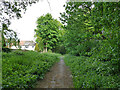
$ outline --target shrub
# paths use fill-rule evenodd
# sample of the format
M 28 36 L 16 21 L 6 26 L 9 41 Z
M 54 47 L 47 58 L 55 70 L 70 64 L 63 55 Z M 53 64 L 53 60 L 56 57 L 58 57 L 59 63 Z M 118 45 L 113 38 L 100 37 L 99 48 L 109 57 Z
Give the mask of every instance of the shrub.
M 68 65 L 69 66 L 71 71 L 72 71 L 73 79 L 74 87 L 77 88 L 120 88 L 120 75 L 119 73 L 114 73 L 113 75 L 113 71 L 115 72 L 115 70 L 116 70 L 112 64 L 110 65 L 111 62 L 109 61 L 110 62 L 105 62 L 99 61 L 95 58 L 89 57 L 85 57 L 83 56 L 79 57 L 68 55 L 67 54 L 64 58 L 66 65 Z
M 27 52 L 19 51 L 16 51 L 8 53 L 3 52 L 2 57 L 3 55 L 2 70 L 2 80 L 3 78 L 2 85 L 3 83 L 2 87 L 3 89 L 6 88 L 26 88 L 30 87 L 29 88 L 33 87 L 34 83 L 38 80 L 36 79 L 42 79 L 44 78 L 44 74 L 48 71 L 49 71 L 50 67 L 56 62 L 59 60 L 59 56 L 58 54 L 48 53 L 40 53 L 32 51 L 25 51 Z
M 4 47 L 2 47 L 2 51 L 4 52 L 8 52 L 6 53 L 11 52 L 11 49 Z

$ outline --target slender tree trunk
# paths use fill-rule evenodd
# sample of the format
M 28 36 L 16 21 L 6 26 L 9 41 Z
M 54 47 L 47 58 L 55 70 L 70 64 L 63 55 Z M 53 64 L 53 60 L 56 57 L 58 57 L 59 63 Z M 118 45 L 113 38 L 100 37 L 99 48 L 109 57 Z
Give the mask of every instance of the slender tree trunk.
M 46 50 L 45 50 L 47 53 L 47 42 L 46 45 Z
M 4 34 L 3 36 L 4 31 L 3 28 L 1 33 L 2 35 L 2 47 L 5 47 L 6 46 L 5 41 Z
M 45 51 L 47 52 L 47 46 Z

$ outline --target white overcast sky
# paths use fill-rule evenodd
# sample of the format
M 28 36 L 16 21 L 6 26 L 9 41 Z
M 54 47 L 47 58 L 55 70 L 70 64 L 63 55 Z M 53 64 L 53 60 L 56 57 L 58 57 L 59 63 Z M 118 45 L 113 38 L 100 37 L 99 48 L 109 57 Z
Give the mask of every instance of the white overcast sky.
M 21 40 L 34 40 L 35 42 L 34 36 L 35 32 L 34 34 L 34 30 L 36 27 L 36 22 L 37 18 L 43 15 L 44 13 L 44 15 L 48 13 L 51 13 L 53 17 L 54 18 L 59 20 L 60 14 L 60 12 L 64 12 L 65 10 L 63 6 L 65 4 L 66 0 L 48 0 L 50 3 L 50 8 L 48 3 L 47 0 L 42 0 L 42 1 L 40 0 L 38 3 L 34 4 L 33 5 L 28 7 L 26 13 L 24 14 L 22 14 L 22 18 L 18 19 L 11 20 L 12 24 L 11 22 L 10 28 L 17 32 L 18 36 L 20 39 Z M 51 6 L 51 11 L 50 9 Z

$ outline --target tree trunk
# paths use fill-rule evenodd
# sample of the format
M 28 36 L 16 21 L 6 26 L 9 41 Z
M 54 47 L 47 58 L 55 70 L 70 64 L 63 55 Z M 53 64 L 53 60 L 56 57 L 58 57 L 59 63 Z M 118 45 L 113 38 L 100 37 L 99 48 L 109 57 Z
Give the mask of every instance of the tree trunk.
M 45 50 L 47 53 L 47 42 L 46 45 L 46 50 Z
M 5 47 L 6 46 L 5 41 L 5 39 L 3 33 L 3 29 L 2 31 L 2 47 Z

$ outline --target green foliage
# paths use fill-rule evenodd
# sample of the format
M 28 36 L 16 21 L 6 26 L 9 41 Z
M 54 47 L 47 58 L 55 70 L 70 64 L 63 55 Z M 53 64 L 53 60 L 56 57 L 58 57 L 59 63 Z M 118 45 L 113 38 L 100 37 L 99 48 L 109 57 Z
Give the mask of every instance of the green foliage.
M 62 54 L 65 54 L 66 52 L 66 51 L 63 41 L 64 43 L 65 37 L 64 39 L 65 31 L 66 30 L 60 30 L 59 38 L 59 42 L 57 44 L 55 50 L 54 48 L 54 52 Z
M 43 41 L 41 37 L 35 35 L 36 38 L 37 36 L 36 41 L 36 43 L 35 50 L 39 52 L 39 51 L 43 51 L 44 49 L 44 45 Z
M 39 51 L 38 52 L 40 51 L 38 44 L 36 43 L 35 47 L 35 51 Z
M 42 50 L 44 48 L 47 48 L 51 50 L 54 50 L 59 40 L 60 34 L 61 34 L 60 31 L 61 29 L 59 28 L 62 28 L 62 24 L 58 21 L 57 20 L 52 18 L 51 14 L 47 13 L 49 14 L 47 14 L 44 16 L 39 17 L 37 21 L 37 29 L 35 29 L 36 35 L 35 33 L 35 37 L 37 37 L 36 42 L 37 42 L 39 46 L 40 43 L 38 42 L 41 41 L 42 46 Z M 41 44 L 39 47 L 41 48 Z
M 60 42 L 58 46 L 55 48 L 55 52 L 58 53 L 63 54 L 61 55 L 66 54 L 66 52 L 65 48 L 63 44 L 60 44 L 63 42 Z
M 120 88 L 120 81 L 119 83 L 120 79 L 120 75 L 117 72 L 117 75 L 115 70 L 119 67 L 117 67 L 115 69 L 113 62 L 111 61 L 107 62 L 103 62 L 99 61 L 95 58 L 83 57 L 85 56 L 78 57 L 70 55 L 66 55 L 64 58 L 66 65 L 67 65 L 71 68 L 70 69 L 72 72 L 74 87 L 77 88 Z M 118 62 L 118 60 L 114 60 L 116 61 L 117 64 Z M 113 75 L 113 71 L 115 72 Z
M 11 52 L 11 49 L 3 47 L 2 50 L 4 52 L 8 52 L 6 53 Z
M 19 45 L 20 40 L 18 39 L 17 34 L 15 31 L 8 29 L 7 25 L 6 24 L 2 24 L 2 33 L 1 31 L 2 37 L 2 47 L 8 46 L 11 47 L 12 43 L 14 46 L 18 46 L 16 45 L 20 46 Z
M 2 64 L 2 87 L 5 88 L 32 88 L 34 84 L 37 80 L 38 79 L 42 79 L 44 78 L 44 74 L 48 71 L 49 71 L 50 67 L 56 62 L 59 61 L 59 56 L 58 54 L 50 53 L 41 53 L 30 51 L 21 51 L 20 50 L 12 52 L 8 53 L 4 53 L 3 51 L 2 55 L 3 59 Z
M 70 58 L 70 56 L 65 58 L 66 60 L 66 64 L 69 65 L 73 73 L 73 78 L 75 87 L 78 88 L 91 88 L 89 87 L 96 88 L 118 88 L 120 84 L 120 79 L 117 78 L 119 78 L 120 70 L 119 65 L 120 67 L 120 53 L 117 52 L 120 52 L 120 36 L 119 38 L 120 32 L 120 16 L 119 11 L 120 13 L 119 5 L 120 7 L 120 2 L 67 2 L 65 6 L 65 12 L 61 14 L 61 21 L 65 24 L 64 27 L 65 33 L 63 37 L 64 38 L 64 42 L 63 42 L 67 53 L 68 53 L 75 56 Z M 77 56 L 80 56 L 78 57 L 74 57 Z
M 22 11 L 24 11 L 24 14 L 27 9 L 28 4 L 29 5 L 33 5 L 32 4 L 37 2 L 40 0 L 25 1 L 4 1 L 6 0 L 0 2 L 1 9 L 0 7 L 0 16 L 1 14 L 0 20 L 1 24 L 0 29 L 1 27 L 0 31 L 2 34 L 2 46 L 5 47 L 7 43 L 8 44 L 10 45 L 12 43 L 16 46 L 17 43 L 18 45 L 18 41 L 19 41 L 17 37 L 17 35 L 15 31 L 9 29 L 9 25 L 11 24 L 11 19 L 16 18 L 18 19 L 22 17 L 21 12 Z M 6 40 L 7 38 L 7 42 Z
M 52 53 L 52 50 L 49 49 L 48 52 Z
M 91 48 L 92 47 L 88 45 L 86 48 L 85 44 L 88 43 L 92 43 L 90 42 L 92 34 L 91 30 L 93 29 L 93 28 L 91 24 L 91 21 L 89 19 L 89 13 L 86 12 L 89 12 L 89 8 L 90 6 L 87 8 L 86 9 L 84 3 L 80 3 L 70 2 L 69 3 L 68 2 L 66 6 L 65 9 L 66 7 L 66 12 L 60 15 L 62 16 L 61 19 L 64 22 L 62 23 L 66 23 L 67 21 L 67 25 L 65 27 L 66 32 L 65 33 L 64 37 L 65 39 L 64 44 L 66 48 L 67 52 L 67 53 L 71 53 L 71 54 L 79 56 L 78 55 L 84 55 L 84 53 L 82 54 L 81 53 L 81 51 L 85 50 L 83 51 L 85 52 L 90 50 L 87 50 Z M 83 9 L 78 7 L 81 7 L 79 6 L 84 7 Z M 90 4 L 92 3 L 87 3 Z
M 96 55 L 96 49 L 99 48 L 98 54 L 100 50 L 101 52 L 106 53 L 107 50 L 113 54 L 117 54 L 116 56 L 120 56 L 120 55 L 116 53 L 118 52 L 119 44 L 120 44 L 119 42 L 120 38 L 118 37 L 120 33 L 119 17 L 119 13 L 120 11 L 118 8 L 118 7 L 120 4 L 120 2 L 112 2 L 114 3 L 108 2 L 93 2 L 95 3 L 87 2 L 68 2 L 65 7 L 66 12 L 62 13 L 61 16 L 61 21 L 64 23 L 66 23 L 65 27 L 64 44 L 65 48 L 66 46 L 67 53 L 70 53 L 77 56 L 89 56 L 88 54 L 92 55 Z M 109 51 L 110 49 L 111 48 L 115 51 L 113 52 Z M 107 47 L 106 48 L 106 49 L 103 48 Z M 119 57 L 115 57 L 117 58 Z M 93 6 L 95 7 L 92 7 Z

